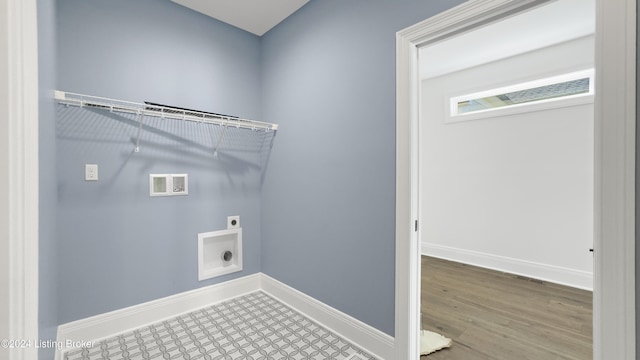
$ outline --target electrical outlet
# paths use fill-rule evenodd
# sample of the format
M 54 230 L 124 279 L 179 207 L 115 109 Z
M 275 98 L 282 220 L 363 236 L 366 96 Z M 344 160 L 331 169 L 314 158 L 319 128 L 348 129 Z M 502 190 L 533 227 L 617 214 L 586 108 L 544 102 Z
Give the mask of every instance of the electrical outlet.
M 240 226 L 240 216 L 228 216 L 227 222 L 228 226 L 227 228 L 230 229 L 235 228 L 239 228 Z
M 97 181 L 98 179 L 98 165 L 96 164 L 85 164 L 85 180 L 88 181 Z

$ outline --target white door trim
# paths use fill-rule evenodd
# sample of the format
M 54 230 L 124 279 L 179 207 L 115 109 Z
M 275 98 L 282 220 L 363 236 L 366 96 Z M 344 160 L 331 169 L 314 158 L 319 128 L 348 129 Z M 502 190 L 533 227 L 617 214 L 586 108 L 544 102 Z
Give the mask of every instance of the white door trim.
M 635 171 L 636 161 L 636 4 L 636 0 L 596 0 L 596 91 L 595 114 L 595 178 L 594 287 L 594 359 L 635 359 L 636 322 L 635 313 Z
M 596 64 L 595 165 L 595 223 L 594 342 L 594 359 L 635 360 L 635 123 L 636 4 L 634 0 L 597 0 Z M 418 131 L 419 86 L 418 75 L 418 47 L 542 3 L 547 0 L 471 0 L 459 6 L 401 31 L 397 35 L 396 193 L 396 324 L 395 329 L 396 353 L 397 359 L 417 359 L 418 347 L 417 336 L 420 324 L 419 295 L 420 261 L 419 241 L 413 224 L 417 217 Z
M 0 244 L 0 291 L 3 295 L 0 299 L 0 310 L 4 321 L 0 321 L 0 333 L 3 339 L 31 342 L 15 348 L 1 348 L 2 359 L 37 359 L 38 353 L 35 342 L 38 338 L 38 132 L 38 69 L 36 0 L 0 0 L 0 24 L 7 24 L 0 28 L 0 141 L 3 145 L 0 149 Z

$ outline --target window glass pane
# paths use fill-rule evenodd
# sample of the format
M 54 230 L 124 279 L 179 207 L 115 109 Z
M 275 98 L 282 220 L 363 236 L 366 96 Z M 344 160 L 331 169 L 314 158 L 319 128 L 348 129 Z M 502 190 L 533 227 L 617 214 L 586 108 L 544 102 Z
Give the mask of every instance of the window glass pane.
M 505 93 L 482 97 L 475 98 L 457 102 L 457 114 L 461 114 L 490 109 L 551 99 L 574 95 L 589 94 L 591 77 L 585 77 L 578 79 L 567 81 Z

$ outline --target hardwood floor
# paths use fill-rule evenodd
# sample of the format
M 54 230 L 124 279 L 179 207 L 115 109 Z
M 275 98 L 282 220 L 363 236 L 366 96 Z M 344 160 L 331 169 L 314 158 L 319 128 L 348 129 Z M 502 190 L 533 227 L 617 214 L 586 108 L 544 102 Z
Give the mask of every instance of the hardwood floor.
M 421 357 L 421 360 L 520 360 L 529 359 L 534 360 L 567 359 L 583 360 L 592 359 L 592 296 L 591 292 L 444 260 L 422 256 L 422 283 L 421 294 L 422 328 L 440 333 L 454 341 L 452 347 Z

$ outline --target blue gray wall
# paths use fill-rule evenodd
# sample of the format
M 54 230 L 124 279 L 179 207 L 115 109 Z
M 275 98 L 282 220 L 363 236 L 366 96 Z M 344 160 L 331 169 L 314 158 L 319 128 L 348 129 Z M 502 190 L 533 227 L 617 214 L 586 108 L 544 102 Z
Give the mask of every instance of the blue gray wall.
M 40 98 L 39 105 L 39 174 L 40 178 L 39 187 L 39 250 L 41 254 L 39 258 L 39 338 L 44 341 L 49 340 L 55 340 L 58 321 L 57 311 L 58 301 L 58 293 L 56 229 L 56 203 L 57 199 L 56 174 L 56 163 L 55 112 L 56 107 L 53 97 L 53 92 L 56 82 L 56 31 L 55 0 L 37 0 L 38 18 L 38 53 Z M 54 349 L 41 348 L 38 355 L 42 359 L 52 359 L 54 355 Z
M 394 335 L 395 204 L 395 32 L 462 2 L 446 0 L 425 1 L 407 0 L 313 0 L 262 38 L 263 119 L 282 124 L 271 155 L 263 188 L 262 215 L 262 268 L 264 272 L 316 298 L 389 334 Z
M 223 228 L 226 215 L 241 214 L 245 238 L 245 271 L 215 281 L 262 271 L 393 336 L 394 327 L 395 135 L 395 32 L 462 2 L 446 0 L 313 0 L 261 39 L 163 0 L 57 0 L 58 89 L 139 101 L 149 100 L 275 122 L 282 125 L 270 154 L 265 154 L 264 139 L 234 134 L 226 144 L 227 151 L 217 160 L 207 151 L 218 134 L 187 125 L 177 126 L 150 120 L 145 124 L 140 153 L 132 153 L 136 130 L 135 117 L 119 117 L 104 112 L 57 107 L 57 196 L 58 246 L 42 256 L 58 256 L 58 319 L 61 323 L 214 283 L 197 283 L 195 233 Z M 189 172 L 191 189 L 188 197 L 149 199 L 147 175 L 156 172 Z M 101 180 L 95 184 L 82 181 L 84 163 L 99 163 Z
M 62 323 L 117 309 L 260 271 L 260 188 L 265 156 L 264 137 L 257 133 L 230 130 L 222 143 L 219 156 L 213 157 L 213 148 L 220 134 L 220 127 L 148 118 L 144 121 L 139 153 L 133 152 L 139 118 L 96 110 L 57 106 L 56 138 L 57 206 L 57 245 L 55 249 L 43 249 L 42 258 L 58 257 L 58 322 Z M 214 20 L 165 0 L 57 0 L 57 89 L 138 102 L 148 101 L 260 119 L 260 39 L 256 36 Z M 201 282 L 197 278 L 197 233 L 226 228 L 227 215 L 240 215 L 243 228 L 244 271 Z M 189 173 L 189 196 L 149 198 L 149 173 Z M 84 182 L 84 167 L 86 163 L 99 164 L 99 182 Z
M 140 153 L 133 153 L 138 118 L 93 110 L 57 107 L 57 248 L 43 255 L 58 257 L 58 321 L 62 323 L 206 285 L 196 281 L 196 233 L 223 228 L 226 215 L 241 214 L 245 240 L 245 272 L 216 279 L 221 281 L 261 270 L 392 335 L 394 322 L 395 32 L 463 1 L 313 1 L 261 39 L 163 0 L 117 1 L 57 0 L 57 89 L 136 101 L 153 101 L 282 123 L 274 148 L 269 154 L 268 139 L 236 133 L 225 137 L 226 149 L 217 160 L 210 151 L 220 129 L 204 130 L 199 126 L 145 119 Z M 190 195 L 186 197 L 148 198 L 147 174 L 168 172 L 190 174 Z M 97 162 L 101 180 L 95 183 L 83 181 L 83 165 Z

